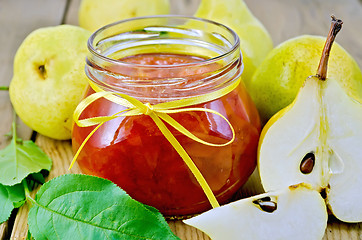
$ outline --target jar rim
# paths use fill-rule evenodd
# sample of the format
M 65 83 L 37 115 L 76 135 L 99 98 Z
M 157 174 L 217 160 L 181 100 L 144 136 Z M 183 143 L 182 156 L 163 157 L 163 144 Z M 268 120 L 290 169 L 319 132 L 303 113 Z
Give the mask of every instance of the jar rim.
M 95 31 L 89 38 L 87 43 L 89 52 L 95 57 L 100 59 L 105 62 L 114 64 L 119 65 L 133 67 L 146 67 L 163 69 L 172 68 L 181 68 L 191 66 L 196 66 L 202 64 L 207 64 L 215 62 L 227 57 L 235 52 L 239 48 L 240 42 L 239 36 L 229 27 L 225 25 L 212 20 L 192 16 L 182 15 L 153 15 L 151 16 L 135 17 L 122 20 L 111 23 L 104 26 Z M 192 62 L 186 63 L 168 64 L 160 65 L 142 64 L 136 63 L 123 61 L 118 59 L 111 58 L 106 56 L 101 53 L 93 46 L 96 36 L 100 34 L 111 27 L 129 22 L 140 20 L 157 19 L 157 18 L 162 19 L 162 18 L 167 19 L 185 19 L 208 23 L 216 26 L 222 28 L 231 34 L 234 40 L 231 47 L 227 51 L 216 56 L 199 60 Z M 240 56 L 242 59 L 242 54 L 240 51 Z

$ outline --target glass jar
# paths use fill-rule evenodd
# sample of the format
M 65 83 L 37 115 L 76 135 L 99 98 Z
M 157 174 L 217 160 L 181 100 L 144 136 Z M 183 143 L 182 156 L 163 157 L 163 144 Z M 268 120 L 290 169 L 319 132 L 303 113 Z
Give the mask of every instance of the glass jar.
M 131 19 L 110 24 L 96 31 L 90 38 L 88 44 L 90 54 L 87 59 L 86 73 L 92 83 L 105 91 L 126 94 L 144 103 L 155 104 L 207 95 L 229 86 L 239 80 L 243 67 L 238 37 L 232 30 L 220 24 L 207 20 L 189 17 L 173 16 L 158 16 Z M 194 214 L 210 209 L 210 204 L 201 187 L 183 160 L 161 132 L 149 115 L 143 115 L 119 117 L 103 124 L 85 144 L 78 157 L 78 164 L 84 173 L 106 178 L 117 184 L 136 200 L 154 207 L 167 216 L 181 216 Z M 256 167 L 257 145 L 261 127 L 258 113 L 242 83 L 226 95 L 190 107 L 210 109 L 222 114 L 231 124 L 235 132 L 235 140 L 230 144 L 222 147 L 208 146 L 193 140 L 166 124 L 169 129 L 189 155 L 200 171 L 220 203 L 226 203 L 232 196 L 246 181 Z M 216 114 L 199 111 L 189 111 L 168 114 L 193 134 L 205 141 L 221 144 L 231 140 L 233 136 L 232 130 L 226 121 Z M 102 98 L 95 101 L 82 112 L 80 119 L 102 116 L 109 116 L 125 109 L 125 107 Z M 72 139 L 74 152 L 95 127 L 80 127 L 74 125 Z M 86 96 L 95 92 L 90 87 Z

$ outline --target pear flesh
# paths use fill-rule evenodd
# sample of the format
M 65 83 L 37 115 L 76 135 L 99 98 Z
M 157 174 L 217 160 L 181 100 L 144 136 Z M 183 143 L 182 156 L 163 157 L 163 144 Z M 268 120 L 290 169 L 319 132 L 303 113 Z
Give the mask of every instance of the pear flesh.
M 308 240 L 322 239 L 327 225 L 327 212 L 324 200 L 317 191 L 313 190 L 308 186 L 304 184 L 294 185 L 275 192 L 266 193 L 237 201 L 208 211 L 200 215 L 184 221 L 185 223 L 200 229 L 210 236 L 214 240 L 235 240 L 252 239 L 256 240 L 283 239 Z M 268 199 L 276 204 L 276 209 L 271 212 L 263 210 L 257 203 L 259 200 Z
M 262 183 L 266 191 L 280 189 L 287 186 L 301 182 L 309 183 L 317 191 L 326 190 L 327 197 L 326 201 L 334 215 L 340 220 L 348 222 L 357 222 L 362 221 L 362 205 L 358 202 L 362 197 L 362 193 L 359 189 L 362 184 L 362 106 L 359 100 L 354 99 L 345 92 L 338 81 L 331 79 L 321 80 L 313 75 L 306 80 L 293 103 L 275 115 L 267 124 L 262 133 L 259 148 L 258 164 Z M 314 165 L 309 173 L 303 173 L 300 167 L 303 159 L 308 153 L 314 155 Z

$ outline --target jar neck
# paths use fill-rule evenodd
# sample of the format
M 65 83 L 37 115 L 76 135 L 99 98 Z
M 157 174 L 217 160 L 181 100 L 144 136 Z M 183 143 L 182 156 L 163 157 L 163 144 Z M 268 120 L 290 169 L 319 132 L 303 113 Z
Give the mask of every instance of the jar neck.
M 136 98 L 144 102 L 156 103 L 192 97 L 209 93 L 228 86 L 239 78 L 243 69 L 242 57 L 239 47 L 239 40 L 236 34 L 228 28 L 215 22 L 197 18 L 183 17 L 162 16 L 160 17 L 153 17 L 137 18 L 119 22 L 103 27 L 92 35 L 88 43 L 90 54 L 87 58 L 86 73 L 90 80 L 106 91 L 120 92 Z M 140 56 L 145 57 L 150 56 L 163 56 L 167 59 L 172 57 L 180 59 L 187 57 L 188 61 L 178 61 L 171 64 L 144 64 L 141 60 L 137 62 L 127 60 Z

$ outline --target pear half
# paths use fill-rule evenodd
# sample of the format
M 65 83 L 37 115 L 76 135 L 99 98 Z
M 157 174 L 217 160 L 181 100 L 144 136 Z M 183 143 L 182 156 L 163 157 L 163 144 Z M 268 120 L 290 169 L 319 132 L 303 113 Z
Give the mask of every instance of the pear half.
M 295 100 L 290 105 L 273 116 L 264 128 L 262 132 L 259 144 L 258 163 L 262 185 L 266 191 L 278 189 L 300 182 L 310 183 L 314 189 L 320 191 L 326 191 L 326 201 L 334 215 L 340 220 L 348 222 L 362 222 L 362 205 L 358 202 L 362 195 L 361 187 L 362 181 L 362 107 L 360 99 L 353 98 L 341 85 L 339 80 L 331 78 L 323 79 L 326 74 L 326 68 L 329 54 L 324 54 L 327 59 L 322 57 L 320 66 L 325 69 L 316 76 L 308 77 L 299 91 Z M 329 51 L 332 44 L 326 44 Z
M 327 212 L 324 200 L 317 191 L 313 190 L 308 186 L 304 184 L 299 184 L 282 189 L 284 190 L 266 193 L 237 201 L 208 211 L 200 215 L 184 221 L 185 223 L 200 229 L 210 236 L 214 240 L 241 240 L 245 239 L 264 240 L 274 239 L 317 240 L 322 239 L 327 225 Z

